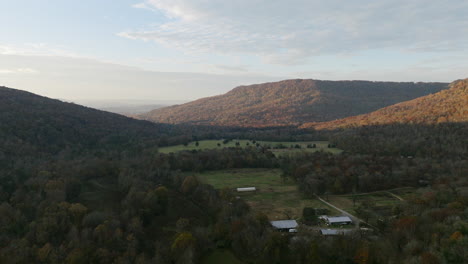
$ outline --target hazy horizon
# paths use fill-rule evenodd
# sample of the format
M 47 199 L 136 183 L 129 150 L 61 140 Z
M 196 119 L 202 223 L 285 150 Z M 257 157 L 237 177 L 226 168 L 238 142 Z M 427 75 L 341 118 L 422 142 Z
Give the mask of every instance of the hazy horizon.
M 261 0 L 253 2 L 244 0 L 229 2 L 190 0 L 165 0 L 81 1 L 77 2 L 56 0 L 46 1 L 17 0 L 0 3 L 0 21 L 4 26 L 0 30 L 0 85 L 29 91 L 45 96 L 70 100 L 176 100 L 185 101 L 225 93 L 236 86 L 298 78 L 308 79 L 433 82 L 449 82 L 467 77 L 468 67 L 468 2 L 462 1 L 385 0 L 381 1 L 303 1 L 273 2 Z

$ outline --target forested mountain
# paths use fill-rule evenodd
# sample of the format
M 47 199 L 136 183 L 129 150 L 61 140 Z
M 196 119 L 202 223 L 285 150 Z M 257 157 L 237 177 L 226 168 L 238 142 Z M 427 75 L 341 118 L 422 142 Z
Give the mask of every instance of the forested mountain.
M 402 124 L 422 124 L 427 125 L 450 122 L 468 122 L 468 79 L 455 81 L 449 85 L 449 89 L 441 91 L 437 93 L 429 95 L 383 108 L 371 113 L 355 116 L 333 121 L 317 123 L 309 123 L 302 126 L 304 128 L 327 129 L 349 128 L 370 125 L 383 125 L 399 123 Z
M 121 148 L 137 140 L 141 141 L 148 140 L 156 142 L 159 137 L 170 132 L 171 126 L 161 125 L 129 118 L 119 115 L 93 109 L 40 96 L 27 92 L 4 87 L 0 87 L 0 146 L 5 155 L 10 155 L 9 151 L 14 152 L 21 152 L 36 151 L 40 153 L 58 153 L 67 149 L 71 149 L 106 148 L 112 146 Z
M 240 129 L 196 126 L 162 125 L 132 119 L 7 88 L 0 88 L 0 263 L 202 263 L 203 256 L 220 249 L 230 251 L 244 263 L 352 263 L 366 251 L 363 262 L 370 263 L 464 263 L 468 241 L 466 181 L 467 163 L 466 123 L 446 123 L 428 126 L 403 124 L 361 127 L 352 129 L 311 131 L 291 127 L 254 129 L 248 128 Z M 217 190 L 201 181 L 194 173 L 235 168 L 281 168 L 284 179 L 291 178 L 306 197 L 313 198 L 315 194 L 347 194 L 401 187 L 418 188 L 423 183 L 423 189 L 385 214 L 376 204 L 363 203 L 356 208 L 357 215 L 366 219 L 376 228 L 374 233 L 359 233 L 349 236 L 323 237 L 314 229 L 304 228 L 293 234 L 278 233 L 272 228 L 266 215 L 253 209 L 229 188 Z M 157 146 L 204 138 L 230 139 L 241 138 L 300 141 L 324 139 L 344 150 L 340 155 L 321 152 L 276 156 L 266 148 L 251 146 L 161 154 L 156 151 Z
M 223 95 L 200 99 L 189 103 L 154 110 L 150 112 L 139 116 L 142 119 L 158 122 L 176 124 L 184 123 L 229 126 L 255 127 L 297 125 L 307 122 L 315 122 L 328 121 L 336 119 L 370 112 L 389 105 L 437 92 L 447 88 L 447 83 L 405 83 L 358 81 L 333 81 L 305 80 L 297 79 L 238 87 Z
M 0 87 L 0 263 L 176 263 L 192 263 L 213 246 L 215 233 L 211 227 L 218 224 L 224 229 L 233 221 L 241 219 L 259 225 L 257 220 L 253 219 L 245 202 L 237 200 L 222 199 L 212 187 L 201 183 L 192 177 L 176 174 L 178 170 L 204 169 L 213 166 L 223 167 L 258 166 L 268 164 L 271 154 L 250 150 L 221 150 L 199 155 L 195 153 L 183 153 L 179 155 L 159 155 L 156 150 L 158 145 L 173 142 L 192 136 L 191 128 L 154 124 L 43 97 L 22 91 Z M 268 232 L 268 225 L 262 225 L 256 232 Z M 216 218 L 221 211 L 224 216 Z M 196 164 L 187 168 L 187 164 Z M 245 239 L 239 236 L 236 240 Z

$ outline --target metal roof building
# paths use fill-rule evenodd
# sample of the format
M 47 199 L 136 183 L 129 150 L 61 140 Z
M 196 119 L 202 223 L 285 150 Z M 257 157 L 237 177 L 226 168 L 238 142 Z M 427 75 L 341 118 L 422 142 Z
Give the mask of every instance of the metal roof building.
M 326 220 L 329 224 L 347 224 L 352 223 L 352 220 L 347 216 L 341 216 L 337 217 L 327 217 Z
M 351 232 L 351 230 L 341 229 L 321 229 L 320 232 L 323 235 L 327 236 L 331 236 L 344 235 L 350 232 Z
M 282 220 L 278 221 L 272 221 L 270 222 L 273 227 L 277 229 L 294 229 L 298 227 L 298 222 L 297 224 L 296 220 Z
M 256 187 L 245 187 L 241 188 L 237 188 L 237 192 L 243 192 L 256 191 Z

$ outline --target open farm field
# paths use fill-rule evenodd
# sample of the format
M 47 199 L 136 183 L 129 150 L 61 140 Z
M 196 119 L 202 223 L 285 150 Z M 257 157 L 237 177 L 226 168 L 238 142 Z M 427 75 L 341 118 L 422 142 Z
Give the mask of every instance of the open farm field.
M 330 214 L 338 214 L 333 209 L 329 208 L 318 200 L 304 197 L 298 190 L 296 184 L 289 179 L 282 180 L 281 175 L 281 171 L 276 169 L 234 169 L 230 170 L 213 171 L 196 174 L 197 178 L 201 181 L 212 185 L 218 189 L 226 188 L 235 189 L 241 187 L 256 187 L 258 191 L 249 193 L 239 193 L 238 195 L 244 199 L 255 210 L 262 212 L 268 216 L 270 220 L 285 219 L 289 218 L 298 219 L 302 216 L 302 211 L 304 207 L 322 208 L 326 208 L 330 210 Z
M 160 153 L 168 153 L 189 150 L 198 150 L 213 149 L 229 147 L 254 147 L 259 146 L 268 148 L 276 155 L 281 155 L 300 152 L 304 151 L 309 152 L 321 151 L 326 151 L 334 153 L 339 153 L 343 151 L 337 148 L 328 148 L 329 142 L 327 141 L 318 141 L 296 142 L 280 142 L 266 141 L 244 140 L 231 140 L 227 142 L 220 140 L 202 140 L 200 141 L 191 142 L 185 145 L 178 145 L 158 148 Z M 315 149 L 310 147 L 315 144 Z
M 327 200 L 332 204 L 352 214 L 357 214 L 356 209 L 361 206 L 384 212 L 385 211 L 391 211 L 392 208 L 402 202 L 401 200 L 389 193 L 384 191 L 366 194 L 346 195 L 330 195 Z

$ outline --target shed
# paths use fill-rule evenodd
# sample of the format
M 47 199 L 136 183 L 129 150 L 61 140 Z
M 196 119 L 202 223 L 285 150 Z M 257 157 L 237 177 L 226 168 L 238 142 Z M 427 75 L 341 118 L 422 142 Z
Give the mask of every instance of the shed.
M 344 235 L 350 232 L 351 232 L 351 230 L 341 229 L 321 229 L 320 232 L 322 235 L 327 236 L 333 236 Z
M 331 225 L 347 225 L 352 223 L 352 220 L 347 216 L 340 216 L 336 217 L 326 217 L 326 222 Z
M 237 192 L 250 192 L 258 190 L 255 188 L 257 187 L 244 187 L 242 188 L 237 188 Z
M 296 229 L 298 226 L 298 222 L 297 224 L 296 220 L 282 220 L 278 221 L 272 221 L 270 222 L 272 226 L 278 230 L 283 231 L 288 231 L 288 233 L 290 229 Z

